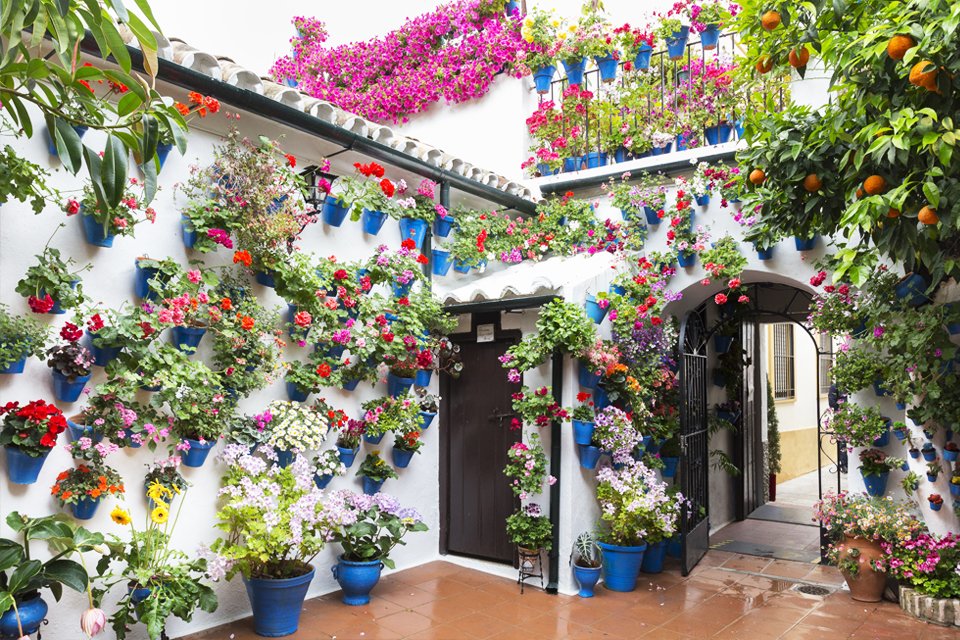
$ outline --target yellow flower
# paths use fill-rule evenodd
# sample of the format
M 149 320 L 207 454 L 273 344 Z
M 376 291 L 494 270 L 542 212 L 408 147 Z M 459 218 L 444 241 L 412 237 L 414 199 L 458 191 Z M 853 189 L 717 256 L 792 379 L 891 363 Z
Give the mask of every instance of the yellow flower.
M 130 514 L 119 506 L 117 506 L 111 511 L 110 515 L 111 519 L 116 523 L 122 525 L 128 525 L 131 521 Z
M 564 40 L 565 39 L 567 35 L 566 32 L 560 32 L 558 35 L 558 36 L 560 40 Z
M 571 24 L 570 26 L 569 24 L 568 31 L 571 33 L 575 33 L 577 30 L 577 25 L 573 24 Z
M 167 521 L 169 516 L 169 512 L 166 506 L 160 505 L 153 509 L 151 513 L 151 517 L 152 521 L 156 524 L 162 524 Z
M 152 482 L 147 489 L 147 496 L 156 503 L 166 506 L 173 495 L 173 492 L 168 488 L 162 485 L 157 481 Z
M 531 27 L 534 23 L 533 19 L 531 17 L 527 16 L 524 20 L 524 26 L 529 27 Z

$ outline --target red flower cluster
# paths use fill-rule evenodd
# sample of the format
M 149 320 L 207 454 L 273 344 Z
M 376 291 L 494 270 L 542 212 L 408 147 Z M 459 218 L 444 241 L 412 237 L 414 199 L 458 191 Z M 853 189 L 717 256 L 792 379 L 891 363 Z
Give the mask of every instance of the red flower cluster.
M 241 263 L 248 267 L 250 267 L 252 263 L 252 256 L 248 251 L 244 250 L 239 250 L 234 253 L 233 259 L 233 263 L 236 264 Z
M 408 239 L 403 240 L 401 246 L 403 249 L 412 250 L 416 248 L 416 244 L 414 240 L 410 238 L 406 238 Z
M 395 187 L 391 181 L 387 179 L 382 179 L 379 184 L 382 191 L 387 198 L 392 198 L 395 193 Z
M 62 328 L 59 334 L 61 337 L 71 343 L 76 342 L 82 337 L 83 333 L 79 327 L 73 323 L 67 322 Z
M 192 104 L 189 106 L 179 102 L 174 103 L 175 108 L 185 117 L 194 111 L 199 114 L 201 118 L 205 117 L 208 113 L 217 113 L 220 109 L 220 102 L 214 98 L 206 96 L 194 91 L 188 92 L 188 98 Z
M 101 329 L 105 326 L 102 318 L 99 313 L 92 315 L 87 322 L 87 329 L 92 333 L 93 333 Z
M 321 363 L 316 369 L 316 373 L 322 378 L 326 378 L 330 376 L 331 372 L 331 368 L 329 364 L 325 363 Z
M 35 400 L 22 407 L 16 402 L 9 402 L 0 409 L 0 415 L 6 415 L 4 423 L 6 434 L 4 440 L 10 445 L 31 449 L 42 448 L 38 453 L 45 449 L 51 449 L 55 447 L 58 435 L 66 429 L 67 423 L 61 411 L 54 404 L 49 404 L 42 400 Z M 33 439 L 39 436 L 38 440 Z
M 48 313 L 54 306 L 55 302 L 49 294 L 45 294 L 41 299 L 36 296 L 29 296 L 27 302 L 32 312 L 40 314 Z
M 288 166 L 291 168 L 295 168 L 297 163 L 296 164 L 296 159 L 294 155 L 290 154 L 285 154 L 285 158 L 287 161 Z
M 348 277 L 348 272 L 344 269 L 339 269 L 334 272 L 333 277 L 336 280 L 346 280 Z
M 384 177 L 385 173 L 385 168 L 374 162 L 365 165 L 360 163 L 355 163 L 354 166 L 357 171 L 366 177 L 375 177 L 379 179 Z

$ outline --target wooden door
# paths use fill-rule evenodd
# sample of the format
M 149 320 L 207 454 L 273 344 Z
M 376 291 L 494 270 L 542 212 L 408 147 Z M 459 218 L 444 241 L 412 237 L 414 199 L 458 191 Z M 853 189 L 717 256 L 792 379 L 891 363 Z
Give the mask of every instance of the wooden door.
M 518 341 L 518 336 L 498 335 L 495 341 L 478 343 L 474 334 L 453 337 L 454 342 L 460 345 L 464 371 L 458 380 L 444 375 L 441 388 L 443 417 L 441 435 L 440 486 L 441 510 L 441 552 L 468 556 L 506 563 L 514 562 L 515 551 L 505 532 L 505 519 L 518 508 L 519 502 L 512 493 L 503 470 L 507 463 L 507 449 L 520 439 L 520 431 L 511 431 L 510 424 L 513 416 L 511 394 L 519 390 L 519 385 L 510 383 L 498 359 L 510 346 Z

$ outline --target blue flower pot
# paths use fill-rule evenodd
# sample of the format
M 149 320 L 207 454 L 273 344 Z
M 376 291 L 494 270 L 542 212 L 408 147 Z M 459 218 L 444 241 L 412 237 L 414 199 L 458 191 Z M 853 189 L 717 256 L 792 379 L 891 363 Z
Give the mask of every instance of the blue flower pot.
M 281 468 L 285 468 L 289 467 L 293 460 L 295 456 L 295 452 L 288 450 L 278 450 L 275 452 L 277 456 L 277 465 Z
M 285 385 L 287 395 L 289 400 L 296 402 L 305 402 L 308 398 L 311 392 L 310 390 L 305 391 L 300 388 L 297 384 L 286 380 Z
M 548 163 L 537 163 L 537 170 L 540 174 L 542 176 L 556 175 L 558 173 L 559 169 L 556 170 L 552 169 Z
M 536 89 L 539 94 L 544 94 L 548 93 L 556 71 L 556 67 L 552 64 L 547 66 L 536 69 L 533 74 Z
M 206 328 L 196 327 L 174 326 L 171 331 L 173 345 L 181 351 L 187 351 L 191 352 L 197 349 L 202 338 L 206 332 Z
M 810 238 L 804 238 L 797 236 L 794 237 L 795 245 L 797 251 L 810 251 L 814 249 L 816 245 L 817 237 L 819 237 L 815 235 Z
M 615 284 L 611 284 L 608 289 L 611 294 L 618 295 L 622 296 L 626 294 L 626 288 L 623 286 Z
M 94 444 L 101 442 L 104 436 L 104 434 L 100 431 L 96 431 L 93 426 L 79 424 L 68 419 L 67 421 L 68 431 L 72 442 L 76 442 L 82 437 L 90 438 Z
M 667 541 L 667 555 L 670 557 L 679 558 L 682 553 L 682 538 L 680 534 L 675 535 Z
M 254 630 L 257 635 L 268 637 L 279 637 L 291 635 L 297 631 L 304 600 L 310 585 L 315 575 L 315 570 L 311 569 L 309 573 L 294 578 L 282 579 L 270 579 L 242 578 L 251 604 L 254 623 Z
M 564 158 L 563 163 L 563 172 L 572 172 L 579 171 L 583 162 L 583 157 L 579 156 L 576 156 L 568 158 Z
M 342 600 L 344 604 L 355 606 L 367 605 L 370 601 L 370 593 L 379 581 L 384 564 L 379 560 L 375 560 L 358 562 L 345 560 L 343 556 L 339 556 L 337 565 L 331 567 L 332 574 L 342 589 Z
M 921 452 L 922 456 L 925 461 L 930 462 L 936 460 L 937 454 L 935 449 L 931 447 L 922 447 Z
M 271 288 L 275 288 L 275 274 L 271 271 L 257 271 L 254 278 L 257 283 L 263 286 Z
M 375 236 L 379 233 L 385 222 L 388 217 L 386 213 L 379 211 L 371 210 L 364 207 L 362 214 L 362 226 L 364 233 Z
M 732 135 L 733 130 L 731 126 L 727 124 L 720 124 L 720 125 L 705 127 L 704 132 L 708 145 L 716 145 L 728 142 Z
M 650 574 L 657 574 L 662 572 L 667 550 L 667 541 L 663 540 L 658 542 L 648 544 L 641 563 L 641 571 Z
M 597 168 L 606 164 L 606 154 L 601 152 L 588 152 L 586 155 L 587 168 L 590 169 Z
M 156 151 L 158 162 L 159 160 L 159 169 L 162 170 L 170 152 L 173 148 L 174 145 L 170 143 L 158 143 Z
M 911 471 L 910 470 L 909 464 L 905 459 L 904 462 L 901 464 L 900 469 L 905 472 Z
M 579 459 L 581 467 L 587 469 L 595 469 L 601 454 L 600 448 L 589 445 L 579 445 L 578 448 Z
M 957 461 L 960 451 L 953 451 L 944 449 L 942 454 L 944 459 L 949 462 L 953 462 Z
M 597 543 L 603 551 L 603 567 L 604 585 L 607 589 L 620 592 L 628 592 L 635 590 L 639 571 L 648 545 L 644 544 L 637 546 L 624 546 L 614 545 L 602 542 Z
M 881 497 L 885 494 L 889 473 L 890 472 L 884 472 L 879 475 L 873 475 L 867 476 L 861 471 L 866 490 L 869 495 L 875 497 Z
M 920 458 L 920 450 L 913 448 L 912 448 L 908 450 L 908 452 L 911 458 L 918 459 Z
M 594 596 L 594 589 L 600 577 L 601 567 L 583 567 L 573 564 L 573 573 L 579 587 L 578 595 L 583 598 L 589 598 Z
M 734 341 L 734 337 L 730 336 L 716 335 L 714 337 L 714 345 L 716 353 L 721 354 L 725 354 L 729 352 Z
M 734 411 L 718 410 L 717 415 L 718 419 L 720 419 L 731 423 L 731 424 L 736 422 L 738 417 L 738 413 Z M 720 386 L 726 386 L 724 385 L 717 385 Z
M 350 449 L 337 446 L 338 455 L 341 461 L 347 468 L 351 467 L 359 450 L 359 448 Z
M 599 412 L 611 404 L 607 393 L 604 387 L 598 385 L 593 391 L 593 399 L 595 410 Z
M 700 195 L 695 196 L 695 200 L 698 206 L 705 207 L 709 205 L 710 199 L 710 194 Z
M 696 253 L 692 252 L 688 252 L 678 251 L 678 264 L 682 267 L 687 268 L 695 266 L 697 259 Z
M 11 446 L 5 446 L 8 477 L 11 483 L 18 484 L 31 484 L 35 483 L 42 468 L 48 454 L 38 457 L 29 456 L 17 447 Z
M 610 82 L 616 79 L 619 62 L 612 54 L 608 54 L 605 56 L 595 56 L 594 60 L 599 70 L 602 82 Z
M 23 356 L 21 359 L 9 363 L 6 367 L 0 368 L 0 374 L 20 374 L 24 372 L 27 356 Z
M 448 273 L 453 263 L 453 259 L 449 252 L 442 249 L 432 249 L 432 274 L 438 276 L 446 276 Z
M 188 438 L 184 440 L 191 446 L 189 450 L 180 452 L 182 464 L 188 467 L 195 468 L 201 467 L 204 463 L 211 449 L 216 445 L 216 441 L 212 440 L 201 443 L 200 441 Z
M 675 478 L 679 461 L 679 457 L 663 457 L 662 460 L 664 464 L 661 474 L 663 478 Z
M 656 156 L 670 153 L 672 151 L 673 143 L 672 141 L 661 147 L 654 146 L 651 151 L 651 155 Z
M 899 429 L 894 429 L 893 432 L 894 436 L 896 437 L 898 441 L 904 441 L 907 434 L 905 430 Z
M 770 247 L 763 249 L 758 248 L 755 244 L 755 248 L 757 252 L 758 259 L 762 261 L 767 261 L 773 259 L 774 247 Z
M 134 449 L 138 449 L 142 447 L 142 442 L 136 442 L 131 439 L 134 433 L 131 429 L 124 429 L 124 437 L 126 442 L 125 446 Z
M 383 433 L 374 436 L 365 434 L 363 437 L 364 442 L 372 445 L 376 445 L 380 444 L 383 439 L 384 435 Z
M 673 32 L 672 36 L 666 39 L 667 44 L 668 54 L 671 60 L 679 60 L 684 56 L 689 35 L 689 26 L 683 25 L 679 31 Z
M 197 239 L 197 232 L 190 221 L 185 215 L 181 215 L 180 223 L 181 231 L 181 236 L 184 246 L 188 249 L 194 249 Z
M 679 135 L 676 139 L 675 148 L 676 151 L 682 151 L 687 149 L 686 139 L 683 135 Z
M 881 381 L 876 381 L 873 383 L 873 387 L 876 396 L 881 397 L 887 396 L 891 395 L 889 391 L 883 387 Z
M 930 509 L 933 511 L 940 511 L 943 505 L 943 503 L 935 503 L 929 502 Z
M 577 420 L 572 420 L 574 438 L 574 442 L 578 445 L 588 446 L 591 443 L 595 429 L 595 423 Z
M 322 218 L 324 223 L 336 227 L 340 227 L 349 212 L 349 207 L 341 204 L 342 201 L 335 197 L 327 196 L 324 200 L 322 207 Z
M 661 223 L 661 219 L 658 214 L 658 211 L 653 209 L 649 207 L 644 207 L 644 211 L 648 226 L 649 225 L 658 225 Z
M 53 369 L 52 373 L 54 394 L 57 400 L 65 402 L 76 402 L 79 398 L 86 384 L 91 379 L 90 375 L 75 378 L 72 382 L 62 374 Z
M 700 35 L 702 48 L 706 50 L 710 50 L 717 47 L 719 40 L 720 32 L 719 25 L 715 24 L 708 24 L 705 29 Z
M 448 237 L 455 225 L 455 220 L 453 216 L 449 214 L 443 217 L 437 216 L 433 222 L 433 230 L 435 236 L 442 237 Z
M 619 163 L 624 162 L 628 160 L 628 150 L 623 147 L 618 147 L 614 152 L 614 162 Z
M 505 10 L 507 15 L 512 16 L 517 13 L 520 9 L 520 4 L 518 0 L 508 0 L 505 5 Z
M 895 289 L 896 296 L 900 299 L 905 300 L 908 305 L 915 307 L 921 305 L 929 300 L 926 294 L 929 282 L 926 278 L 918 274 L 910 274 L 902 279 L 897 285 Z
M 650 66 L 653 49 L 651 45 L 645 43 L 640 45 L 634 60 L 634 67 L 638 70 L 647 70 Z
M 601 378 L 601 374 L 593 372 L 586 363 L 580 362 L 578 366 L 578 382 L 581 387 L 589 389 L 595 389 L 599 383 Z
M 414 379 L 415 381 L 415 385 L 419 387 L 428 387 L 431 381 L 432 377 L 433 371 L 429 369 L 421 369 L 417 371 Z
M 321 474 L 315 474 L 314 481 L 318 489 L 325 489 L 333 479 L 333 475 L 327 474 L 319 475 Z
M 884 447 L 888 445 L 890 441 L 890 432 L 889 430 L 877 438 L 873 442 L 873 447 Z
M 24 600 L 17 599 L 17 610 L 10 608 L 0 616 L 0 639 L 11 640 L 21 637 L 20 628 L 25 636 L 31 636 L 39 631 L 48 611 L 48 606 L 38 594 L 34 596 Z
M 385 481 L 376 481 L 368 477 L 364 476 L 362 480 L 363 492 L 367 495 L 373 495 L 379 492 L 384 482 Z
M 456 272 L 460 273 L 465 274 L 469 273 L 471 269 L 471 265 L 463 261 L 459 260 L 455 260 L 453 268 Z
M 607 313 L 607 309 L 600 307 L 595 296 L 587 294 L 585 301 L 585 308 L 587 315 L 594 323 L 598 324 L 602 323 Z
M 142 299 L 153 300 L 157 300 L 159 296 L 155 291 L 151 290 L 148 282 L 158 274 L 158 269 L 151 267 L 142 267 L 138 261 L 135 265 L 135 274 L 134 289 L 136 296 Z
M 115 235 L 107 232 L 102 225 L 91 216 L 83 212 L 83 207 L 81 207 L 80 215 L 83 227 L 85 238 L 88 244 L 104 248 L 108 248 L 112 247 Z
M 391 453 L 394 466 L 398 468 L 407 468 L 411 461 L 415 452 L 413 451 L 409 451 L 393 447 Z
M 562 65 L 566 73 L 567 79 L 569 85 L 582 85 L 586 59 L 584 58 L 577 61 L 572 61 L 562 60 Z
M 421 430 L 428 429 L 438 414 L 434 412 L 419 411 Z
M 128 593 L 130 596 L 131 603 L 138 604 L 146 600 L 152 594 L 152 589 L 143 587 L 133 587 L 128 585 Z M 151 510 L 152 510 L 154 502 L 148 499 L 148 502 L 151 506 Z
M 45 138 L 47 145 L 49 154 L 53 156 L 59 157 L 57 146 L 50 130 L 48 127 L 45 131 L 46 135 Z M 87 131 L 89 127 L 83 126 L 72 125 L 72 127 L 79 137 L 82 139 Z M 20 636 L 19 634 L 13 633 L 14 637 Z
M 81 520 L 89 520 L 93 518 L 100 503 L 100 499 L 83 498 L 76 503 L 71 504 L 71 510 L 74 518 Z
M 86 343 L 93 356 L 95 366 L 105 367 L 110 362 L 119 356 L 120 352 L 122 351 L 122 347 L 98 347 L 95 344 L 92 336 L 88 330 L 86 334 L 87 338 Z
M 401 240 L 405 240 L 409 238 L 413 239 L 418 250 L 422 247 L 428 225 L 426 220 L 403 217 L 399 221 Z
M 954 484 L 950 484 L 950 492 L 952 496 L 956 497 L 960 497 L 960 485 Z
M 341 388 L 345 391 L 352 391 L 356 389 L 359 384 L 360 380 L 358 379 L 348 380 L 343 382 Z
M 392 397 L 396 398 L 407 394 L 414 383 L 414 378 L 407 378 L 398 376 L 392 373 L 388 373 L 387 380 L 387 384 L 388 394 Z
M 712 377 L 712 381 L 714 386 L 721 387 L 726 387 L 726 378 L 724 374 L 720 371 L 714 370 Z

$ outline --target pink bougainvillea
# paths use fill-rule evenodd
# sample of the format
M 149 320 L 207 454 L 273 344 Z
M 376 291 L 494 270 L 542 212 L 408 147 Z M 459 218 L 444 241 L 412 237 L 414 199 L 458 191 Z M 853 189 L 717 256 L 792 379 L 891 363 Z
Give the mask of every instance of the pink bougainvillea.
M 373 120 L 399 122 L 443 99 L 450 103 L 464 102 L 486 95 L 497 73 L 504 72 L 520 76 L 516 64 L 524 48 L 518 21 L 494 10 L 489 0 L 456 0 L 408 21 L 397 29 L 375 39 L 332 47 L 323 46 L 328 36 L 324 24 L 314 18 L 296 17 L 293 22 L 299 34 L 291 40 L 292 54 L 278 59 L 271 70 L 278 80 L 296 80 L 300 89 L 306 93 Z

